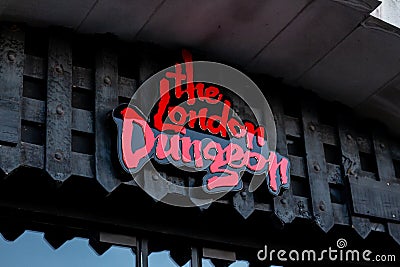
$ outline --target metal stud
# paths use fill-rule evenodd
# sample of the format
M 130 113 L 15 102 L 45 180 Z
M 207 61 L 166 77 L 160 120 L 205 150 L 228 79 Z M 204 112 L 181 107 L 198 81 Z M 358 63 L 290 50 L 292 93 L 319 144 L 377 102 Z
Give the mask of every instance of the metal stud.
M 9 51 L 7 55 L 8 59 L 10 62 L 14 62 L 16 58 L 15 52 L 13 51 Z
M 326 209 L 325 204 L 322 200 L 319 206 L 319 208 L 321 211 L 325 211 Z
M 319 172 L 321 168 L 320 168 L 319 164 L 315 164 L 314 166 L 314 170 L 318 172 Z
M 54 156 L 55 159 L 59 161 L 63 160 L 62 159 L 62 154 L 60 152 L 56 152 Z
M 111 85 L 111 80 L 109 76 L 106 76 L 104 79 L 104 83 L 107 85 Z
M 63 72 L 63 69 L 61 65 L 57 65 L 55 68 L 55 71 L 60 74 L 64 73 Z
M 56 113 L 59 115 L 63 115 L 64 113 L 63 107 L 60 105 L 58 105 L 56 109 Z

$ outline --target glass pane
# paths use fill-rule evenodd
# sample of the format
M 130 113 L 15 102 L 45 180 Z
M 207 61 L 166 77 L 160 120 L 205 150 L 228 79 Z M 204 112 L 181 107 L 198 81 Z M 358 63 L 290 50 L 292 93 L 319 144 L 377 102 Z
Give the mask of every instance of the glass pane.
M 214 266 L 211 261 L 210 259 L 202 259 L 202 267 L 214 267 Z
M 162 251 L 160 252 L 154 252 L 149 255 L 148 264 L 149 262 L 149 267 L 179 267 L 179 265 L 175 263 L 173 259 L 170 256 L 170 255 L 169 251 Z M 190 267 L 190 261 L 189 261 L 182 267 Z
M 249 263 L 245 261 L 237 261 L 233 263 L 232 264 L 228 266 L 230 267 L 249 267 Z M 211 261 L 210 259 L 202 259 L 202 263 L 203 267 L 214 267 L 214 265 Z
M 237 261 L 233 263 L 228 267 L 249 267 L 249 263 L 246 261 Z
M 30 231 L 27 231 L 16 240 L 12 242 L 6 241 L 0 234 L 0 266 L 17 267 L 26 267 L 24 266 L 34 267 L 112 267 L 116 266 L 121 267 L 131 267 L 135 266 L 135 256 L 130 248 L 126 248 L 114 246 L 107 251 L 102 256 L 98 256 L 94 250 L 88 244 L 88 240 L 81 238 L 75 238 L 62 245 L 59 249 L 55 250 L 43 239 L 44 234 Z

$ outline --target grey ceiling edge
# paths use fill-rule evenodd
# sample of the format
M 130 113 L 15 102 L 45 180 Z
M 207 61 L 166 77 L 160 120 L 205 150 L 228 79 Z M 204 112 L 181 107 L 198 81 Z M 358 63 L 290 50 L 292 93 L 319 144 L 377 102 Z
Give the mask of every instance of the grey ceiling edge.
M 365 28 L 370 29 L 382 31 L 400 38 L 400 29 L 382 20 L 372 16 L 369 16 L 365 21 L 361 23 L 361 26 Z
M 330 0 L 332 1 L 340 3 L 349 7 L 353 8 L 362 12 L 367 12 L 369 13 L 376 9 L 381 3 L 380 1 L 376 0 Z

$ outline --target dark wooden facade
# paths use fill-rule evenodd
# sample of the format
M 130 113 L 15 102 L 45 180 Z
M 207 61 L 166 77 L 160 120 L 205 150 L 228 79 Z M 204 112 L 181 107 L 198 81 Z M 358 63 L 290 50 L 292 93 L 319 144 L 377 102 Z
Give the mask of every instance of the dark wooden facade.
M 113 243 L 134 247 L 139 263 L 152 251 L 169 248 L 174 259 L 182 264 L 191 258 L 196 261 L 211 248 L 221 249 L 216 264 L 221 266 L 234 259 L 245 259 L 256 265 L 255 252 L 267 243 L 277 248 L 288 247 L 303 247 L 308 248 L 332 245 L 338 237 L 345 237 L 358 246 L 395 253 L 399 251 L 400 241 L 400 140 L 389 135 L 381 125 L 355 117 L 351 111 L 338 104 L 328 103 L 299 88 L 287 88 L 278 82 L 265 77 L 254 77 L 267 96 L 276 119 L 278 138 L 277 151 L 291 160 L 291 189 L 274 198 L 263 187 L 251 194 L 246 187 L 242 192 L 232 193 L 206 208 L 178 208 L 156 203 L 117 169 L 113 158 L 115 133 L 110 117 L 110 110 L 129 99 L 139 84 L 152 74 L 180 60 L 174 52 L 166 56 L 150 45 L 121 43 L 109 36 L 77 36 L 67 31 L 56 29 L 45 31 L 13 25 L 2 25 L 0 41 L 0 167 L 2 179 L 0 185 L 0 231 L 7 240 L 14 240 L 27 228 L 45 232 L 45 238 L 56 248 L 76 235 L 90 238 L 90 243 L 97 252 L 104 253 Z M 165 177 L 179 184 L 188 184 L 191 178 L 170 175 L 167 171 Z M 152 184 L 151 174 L 145 170 L 141 175 Z

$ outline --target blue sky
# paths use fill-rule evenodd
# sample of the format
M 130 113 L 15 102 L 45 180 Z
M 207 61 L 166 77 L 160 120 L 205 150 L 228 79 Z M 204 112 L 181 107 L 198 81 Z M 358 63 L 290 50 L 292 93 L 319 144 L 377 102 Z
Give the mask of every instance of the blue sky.
M 6 241 L 0 234 L 0 266 L 3 267 L 92 267 L 131 267 L 135 266 L 135 256 L 129 248 L 119 247 L 114 246 L 101 256 L 99 256 L 89 247 L 87 239 L 77 238 L 67 242 L 55 251 L 43 238 L 43 233 L 27 231 L 13 242 Z M 175 267 L 177 266 L 169 256 L 169 252 L 165 251 L 161 252 L 153 253 L 149 256 L 149 267 Z M 230 267 L 246 267 L 249 265 L 245 262 L 236 262 Z M 213 267 L 209 260 L 203 260 L 203 267 Z M 190 267 L 190 262 L 183 266 Z

